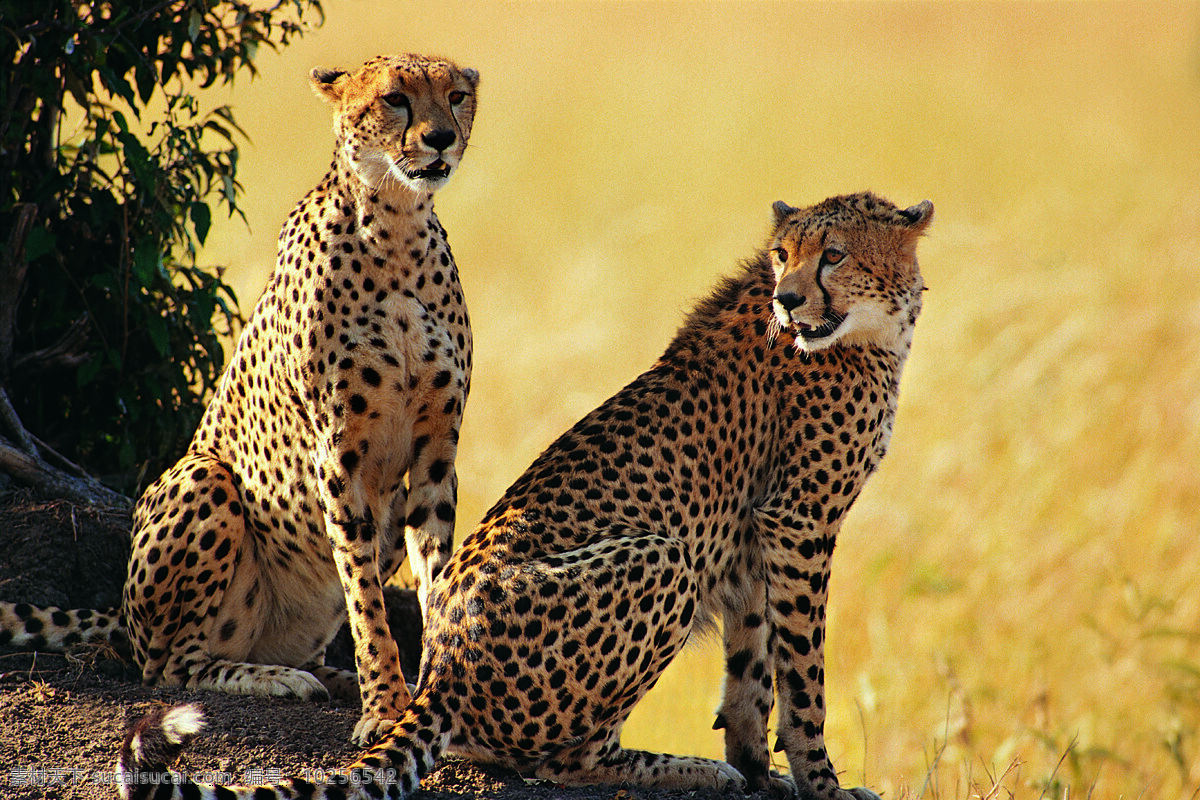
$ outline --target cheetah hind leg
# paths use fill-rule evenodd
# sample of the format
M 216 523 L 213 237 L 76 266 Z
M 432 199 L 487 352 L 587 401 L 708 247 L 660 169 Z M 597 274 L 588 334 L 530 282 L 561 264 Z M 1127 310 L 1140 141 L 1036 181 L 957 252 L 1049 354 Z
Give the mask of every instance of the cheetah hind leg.
M 326 689 L 331 697 L 351 701 L 357 703 L 361 701 L 361 695 L 357 673 L 339 668 L 321 665 L 306 665 L 303 669 L 313 675 Z M 416 695 L 417 688 L 414 684 L 405 683 L 410 695 Z
M 736 769 L 725 762 L 697 757 L 677 756 L 619 747 L 619 732 L 616 728 L 610 735 L 591 740 L 578 747 L 556 754 L 554 758 L 540 765 L 535 777 L 568 785 L 610 784 L 684 791 L 712 788 L 722 793 L 745 788 L 745 779 Z
M 328 699 L 328 692 L 316 676 L 296 666 L 283 666 L 269 655 L 256 664 L 248 661 L 267 625 L 267 604 L 253 601 L 259 592 L 259 571 L 252 549 L 242 549 L 245 527 L 241 495 L 227 467 L 207 454 L 188 453 L 142 496 L 135 511 L 135 533 L 123 605 L 130 637 L 145 682 L 249 695 Z
M 320 701 L 329 700 L 330 691 L 321 676 L 309 670 L 308 664 L 318 670 L 315 655 L 304 667 L 280 665 L 281 654 L 262 647 L 265 605 L 251 603 L 248 599 L 257 593 L 259 580 L 256 566 L 251 555 L 244 551 L 209 631 L 200 630 L 196 640 L 208 642 L 205 657 L 187 656 L 192 646 L 177 646 L 178 662 L 186 664 L 188 688 L 205 689 L 235 694 L 285 697 Z M 330 673 L 324 677 L 334 680 L 339 687 L 342 683 Z M 216 641 L 208 634 L 215 631 Z
M 305 665 L 304 670 L 312 674 L 322 685 L 326 690 L 331 698 L 341 699 L 355 703 L 359 703 L 361 699 L 356 673 L 334 667 Z
M 190 664 L 191 679 L 185 684 L 188 689 L 202 689 L 232 694 L 280 697 L 320 701 L 329 699 L 329 692 L 318 676 L 304 669 L 278 665 L 270 665 L 233 661 L 225 659 L 205 659 Z
M 620 623 L 572 623 L 576 630 L 565 630 L 546 651 L 546 658 L 555 657 L 568 675 L 600 671 L 609 682 L 598 692 L 574 687 L 590 697 L 589 707 L 575 708 L 578 720 L 571 728 L 585 728 L 590 717 L 592 729 L 538 765 L 536 776 L 570 785 L 599 784 L 624 785 L 682 791 L 700 790 L 741 791 L 747 783 L 739 771 L 724 761 L 621 748 L 620 734 L 628 715 L 691 635 L 702 579 L 694 573 L 682 541 L 636 530 L 626 532 L 610 529 L 609 535 L 594 544 L 562 556 L 562 565 L 539 571 L 531 564 L 524 565 L 539 586 L 583 586 L 582 594 L 596 602 L 614 605 L 627 633 L 621 635 Z M 601 601 L 601 593 L 610 593 L 612 597 Z
M 325 651 L 321 650 L 310 663 L 302 668 L 313 675 L 325 688 L 329 692 L 330 697 L 360 703 L 361 697 L 357 676 L 356 672 L 324 665 Z

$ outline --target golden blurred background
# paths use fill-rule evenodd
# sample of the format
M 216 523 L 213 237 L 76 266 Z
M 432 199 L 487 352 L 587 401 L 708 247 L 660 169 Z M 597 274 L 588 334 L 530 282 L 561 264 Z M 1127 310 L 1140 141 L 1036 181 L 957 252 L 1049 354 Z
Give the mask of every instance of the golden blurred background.
M 834 563 L 828 645 L 829 746 L 844 784 L 867 784 L 887 796 L 1195 797 L 1200 787 L 1200 10 L 1196 3 L 1031 4 L 587 3 L 428 3 L 325 0 L 326 23 L 279 54 L 259 54 L 260 76 L 208 96 L 231 104 L 253 142 L 241 148 L 249 232 L 236 220 L 218 226 L 201 261 L 226 265 L 248 313 L 272 269 L 277 230 L 291 207 L 323 174 L 333 152 L 329 112 L 306 85 L 312 65 L 353 67 L 377 53 L 413 51 L 444 55 L 482 72 L 479 113 L 468 155 L 436 205 L 457 259 L 476 331 L 475 376 L 460 449 L 460 540 L 546 443 L 656 359 L 696 297 L 764 241 L 772 200 L 807 205 L 834 194 L 870 188 L 905 206 L 929 197 L 938 215 L 921 251 L 928 286 L 891 452 L 847 520 Z M 693 644 L 633 715 L 626 745 L 721 757 L 721 736 L 709 729 L 720 692 L 720 642 Z

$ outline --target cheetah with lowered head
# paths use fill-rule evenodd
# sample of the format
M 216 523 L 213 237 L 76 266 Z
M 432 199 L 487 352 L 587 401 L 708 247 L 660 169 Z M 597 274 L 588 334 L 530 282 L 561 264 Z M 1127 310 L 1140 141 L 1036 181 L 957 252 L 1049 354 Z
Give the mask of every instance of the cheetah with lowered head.
M 841 790 L 823 741 L 825 609 L 831 554 L 846 513 L 886 450 L 924 286 L 916 258 L 917 241 L 933 219 L 929 201 L 903 210 L 869 193 L 832 198 L 804 210 L 777 203 L 769 245 L 697 307 L 657 363 L 554 442 L 513 485 L 451 559 L 431 591 L 421 676 L 414 699 L 390 734 L 361 758 L 339 784 L 315 786 L 294 780 L 252 796 L 408 796 L 442 753 L 453 752 L 566 784 L 609 783 L 683 790 L 741 788 L 825 800 L 875 797 L 867 789 Z M 625 718 L 692 634 L 721 617 L 727 659 L 724 695 L 715 726 L 725 730 L 726 762 L 623 749 L 618 741 Z M 165 766 L 142 755 L 146 736 L 174 735 L 157 753 L 173 752 L 200 728 L 195 707 L 185 705 L 147 720 L 127 739 L 120 768 L 157 771 Z M 771 774 L 766 720 L 778 698 L 778 749 L 785 752 L 791 777 Z
M 277 266 L 240 339 L 186 455 L 145 492 L 135 508 L 132 552 L 120 615 L 0 605 L 0 642 L 53 646 L 108 636 L 123 623 L 146 682 L 247 694 L 324 698 L 329 691 L 361 699 L 363 713 L 354 735 L 363 744 L 400 716 L 410 699 L 383 608 L 382 584 L 408 555 L 424 610 L 430 586 L 451 553 L 456 497 L 455 455 L 472 364 L 471 331 L 454 261 L 431 201 L 463 157 L 473 122 L 478 74 L 443 60 L 405 55 L 376 57 L 354 72 L 313 69 L 311 87 L 333 106 L 336 152 L 328 174 L 294 209 L 281 230 Z M 359 676 L 323 666 L 325 648 L 349 613 Z

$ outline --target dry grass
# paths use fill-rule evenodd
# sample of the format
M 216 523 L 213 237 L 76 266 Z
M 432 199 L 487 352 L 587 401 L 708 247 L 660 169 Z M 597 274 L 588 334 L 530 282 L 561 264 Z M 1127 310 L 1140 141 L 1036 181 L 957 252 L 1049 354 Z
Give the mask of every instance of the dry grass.
M 1200 788 L 1200 147 L 1200 10 L 1194 5 L 821 5 L 463 4 L 450 7 L 329 0 L 327 27 L 278 58 L 263 57 L 263 79 L 236 87 L 232 99 L 256 144 L 243 157 L 253 236 L 225 227 L 209 258 L 233 265 L 247 306 L 266 280 L 278 224 L 329 161 L 327 113 L 303 83 L 309 65 L 353 64 L 377 52 L 411 49 L 448 54 L 484 73 L 480 116 L 468 161 L 438 203 L 463 272 L 477 337 L 477 370 L 460 459 L 463 526 L 471 525 L 551 438 L 653 360 L 695 297 L 760 242 L 773 199 L 802 203 L 869 186 L 904 204 L 932 198 L 939 216 L 922 250 L 928 292 L 891 454 L 847 521 L 836 561 L 828 656 L 831 751 L 848 784 L 867 783 L 891 797 L 1189 797 Z M 692 649 L 634 714 L 627 744 L 720 756 L 720 737 L 708 729 L 719 692 L 719 650 L 710 642 Z

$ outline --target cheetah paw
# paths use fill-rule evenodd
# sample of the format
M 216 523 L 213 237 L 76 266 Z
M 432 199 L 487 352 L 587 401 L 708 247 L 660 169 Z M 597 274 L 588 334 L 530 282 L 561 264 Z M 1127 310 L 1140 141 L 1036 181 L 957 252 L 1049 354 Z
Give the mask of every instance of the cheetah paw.
M 745 778 L 737 769 L 725 762 L 719 761 L 715 761 L 714 765 L 716 769 L 716 784 L 715 788 L 723 792 L 730 790 L 744 791 L 747 783 Z
M 272 667 L 254 676 L 252 693 L 264 696 L 295 698 L 316 701 L 326 701 L 330 698 L 328 691 L 315 676 L 305 670 L 283 667 Z
M 765 782 L 765 788 L 768 797 L 772 800 L 788 800 L 797 796 L 797 790 L 794 782 L 787 776 L 772 771 Z
M 331 697 L 356 703 L 360 702 L 360 693 L 357 676 L 354 672 L 330 667 L 320 666 L 309 670 L 320 682 L 326 689 Z
M 411 684 L 403 683 L 401 689 L 385 687 L 377 694 L 372 695 L 364 693 L 363 713 L 352 734 L 352 739 L 355 744 L 361 746 L 369 746 L 376 743 L 388 734 L 411 702 L 416 689 Z
M 395 724 L 396 720 L 377 717 L 365 712 L 356 725 L 352 734 L 352 742 L 359 747 L 368 747 L 378 742 L 390 733 Z

